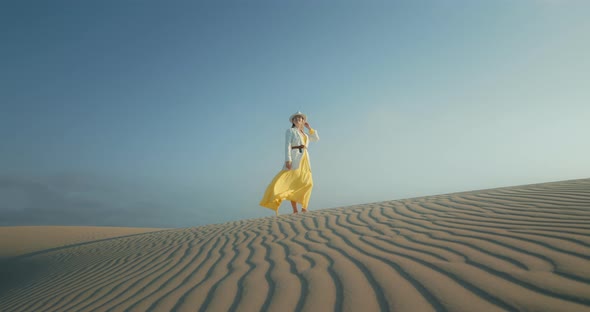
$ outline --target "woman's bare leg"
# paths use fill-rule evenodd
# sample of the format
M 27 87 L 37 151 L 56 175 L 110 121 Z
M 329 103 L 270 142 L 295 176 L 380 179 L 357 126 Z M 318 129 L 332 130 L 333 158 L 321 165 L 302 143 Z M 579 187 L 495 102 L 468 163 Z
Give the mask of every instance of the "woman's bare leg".
M 291 201 L 291 204 L 293 209 L 293 213 L 298 213 L 297 207 L 297 203 L 295 201 Z

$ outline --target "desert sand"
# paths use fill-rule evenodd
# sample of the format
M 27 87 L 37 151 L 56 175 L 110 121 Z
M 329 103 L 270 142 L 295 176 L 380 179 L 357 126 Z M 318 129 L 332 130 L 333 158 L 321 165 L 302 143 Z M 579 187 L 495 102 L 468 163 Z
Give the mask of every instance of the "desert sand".
M 389 201 L 291 214 L 180 229 L 126 231 L 121 229 L 77 228 L 65 234 L 31 234 L 30 228 L 0 228 L 0 254 L 5 256 L 0 265 L 0 311 L 349 311 L 590 311 L 590 179 L 584 179 L 491 189 Z M 17 251 L 14 241 L 23 242 Z
M 6 226 L 0 228 L 0 259 L 34 253 L 38 251 L 46 252 L 48 249 L 97 241 L 110 238 L 162 230 L 157 228 L 96 227 L 90 226 L 18 226 L 12 227 Z

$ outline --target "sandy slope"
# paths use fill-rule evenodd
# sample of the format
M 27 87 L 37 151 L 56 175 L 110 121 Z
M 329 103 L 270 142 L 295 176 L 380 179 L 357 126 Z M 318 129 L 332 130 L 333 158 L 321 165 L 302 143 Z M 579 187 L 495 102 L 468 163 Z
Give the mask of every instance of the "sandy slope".
M 162 230 L 163 229 L 145 228 L 105 227 L 77 226 L 18 226 L 14 227 L 0 227 L 0 258 L 15 256 L 36 252 L 53 248 L 110 238 Z
M 433 196 L 322 210 L 296 215 L 286 215 L 184 229 L 177 229 L 104 240 L 22 256 L 3 263 L 0 279 L 0 311 L 261 311 L 342 311 L 590 311 L 590 179 L 585 179 Z

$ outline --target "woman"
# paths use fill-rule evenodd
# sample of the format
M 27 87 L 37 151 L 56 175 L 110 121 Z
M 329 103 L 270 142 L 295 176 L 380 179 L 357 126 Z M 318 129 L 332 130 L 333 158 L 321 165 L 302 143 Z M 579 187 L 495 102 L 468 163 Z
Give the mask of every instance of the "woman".
M 319 141 L 318 133 L 312 128 L 306 120 L 306 115 L 298 111 L 288 119 L 292 123 L 292 127 L 286 131 L 285 154 L 285 163 L 282 170 L 277 174 L 268 186 L 260 203 L 261 206 L 274 210 L 278 216 L 278 210 L 281 203 L 285 199 L 290 200 L 293 209 L 293 213 L 298 213 L 297 203 L 301 204 L 301 211 L 306 213 L 313 185 L 312 176 L 307 148 L 310 141 Z M 309 130 L 309 135 L 304 132 L 304 126 Z

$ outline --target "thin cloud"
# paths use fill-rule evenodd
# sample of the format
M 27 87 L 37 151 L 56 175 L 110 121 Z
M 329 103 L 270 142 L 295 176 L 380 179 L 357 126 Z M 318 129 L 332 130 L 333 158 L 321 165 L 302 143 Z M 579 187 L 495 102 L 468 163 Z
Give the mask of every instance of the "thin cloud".
M 140 199 L 135 201 L 119 202 L 109 200 L 108 186 L 102 186 L 96 181 L 90 181 L 79 176 L 75 179 L 57 179 L 55 184 L 46 183 L 52 179 L 40 179 L 45 181 L 25 177 L 5 176 L 0 178 L 0 225 L 4 226 L 27 225 L 90 225 L 173 227 L 175 220 L 166 217 L 166 209 L 161 205 L 157 203 Z

